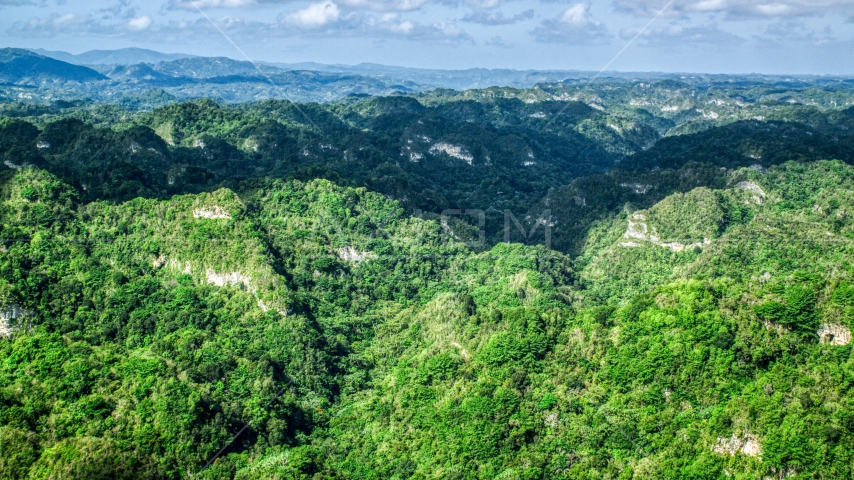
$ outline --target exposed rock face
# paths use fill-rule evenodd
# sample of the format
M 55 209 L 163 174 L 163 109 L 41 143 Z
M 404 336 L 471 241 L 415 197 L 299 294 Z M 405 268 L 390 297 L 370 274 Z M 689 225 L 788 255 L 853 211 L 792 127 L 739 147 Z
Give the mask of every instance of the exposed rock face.
M 836 324 L 825 323 L 821 325 L 817 333 L 822 344 L 827 344 L 835 346 L 843 346 L 849 344 L 851 340 L 851 331 L 847 326 Z
M 634 193 L 639 194 L 647 194 L 653 187 L 652 185 L 636 183 L 623 183 L 619 185 L 622 187 L 631 189 Z
M 173 269 L 180 270 L 182 274 L 192 274 L 192 264 L 189 262 L 182 262 L 173 258 L 167 259 L 168 266 Z
M 634 239 L 647 240 L 650 238 L 649 229 L 646 222 L 646 216 L 639 213 L 634 213 L 628 220 L 629 226 L 623 238 Z
M 367 260 L 372 260 L 377 258 L 376 254 L 372 252 L 364 252 L 355 250 L 352 246 L 347 246 L 339 248 L 338 252 L 338 256 L 343 260 L 353 263 L 360 263 Z
M 9 337 L 18 329 L 14 324 L 14 320 L 16 320 L 29 316 L 29 312 L 22 309 L 16 304 L 12 304 L 0 309 L 0 337 Z
M 764 191 L 760 186 L 753 182 L 744 181 L 738 183 L 735 188 L 745 190 L 752 194 L 752 200 L 758 204 L 762 204 L 767 195 Z
M 761 446 L 755 436 L 751 434 L 747 434 L 740 438 L 734 435 L 731 438 L 719 437 L 715 445 L 712 449 L 715 453 L 726 454 L 733 456 L 738 453 L 751 457 L 761 458 Z
M 627 219 L 629 224 L 627 230 L 623 237 L 628 240 L 642 240 L 671 250 L 675 252 L 680 252 L 685 250 L 703 246 L 711 243 L 707 238 L 700 242 L 687 245 L 676 242 L 661 242 L 654 228 L 650 228 L 647 223 L 647 219 L 645 215 L 641 213 L 635 213 Z M 620 244 L 622 247 L 635 248 L 642 246 L 642 244 L 635 241 L 627 241 Z
M 250 289 L 250 279 L 246 276 L 238 272 L 232 272 L 220 274 L 208 269 L 206 273 L 206 278 L 208 282 L 217 286 L 236 285 L 242 284 L 248 289 Z
M 221 287 L 228 286 L 241 286 L 255 297 L 257 305 L 264 312 L 271 310 L 271 307 L 260 298 L 256 287 L 252 287 L 250 278 L 242 273 L 238 272 L 217 273 L 211 269 L 206 269 L 206 279 L 208 283 Z M 284 316 L 288 315 L 286 310 L 273 307 L 275 311 Z M 188 265 L 187 270 L 190 270 Z
M 469 165 L 473 164 L 474 157 L 464 151 L 463 147 L 458 146 L 446 143 L 436 143 L 428 150 L 432 154 L 444 153 L 452 157 L 466 161 Z
M 223 208 L 219 206 L 213 206 L 209 207 L 205 207 L 194 209 L 193 214 L 194 218 L 219 219 L 232 219 L 231 215 Z
M 161 267 L 167 263 L 167 259 L 164 255 L 160 255 L 152 261 L 152 266 L 157 269 Z

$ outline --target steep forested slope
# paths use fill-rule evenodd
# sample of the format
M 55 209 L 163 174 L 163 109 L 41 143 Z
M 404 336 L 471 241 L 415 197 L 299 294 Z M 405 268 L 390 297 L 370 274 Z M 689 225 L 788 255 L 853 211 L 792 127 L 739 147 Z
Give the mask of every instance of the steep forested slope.
M 850 346 L 854 296 L 854 178 L 851 111 L 797 105 L 780 96 L 789 89 L 743 88 L 745 109 L 771 109 L 776 118 L 701 124 L 694 113 L 654 115 L 625 100 L 706 102 L 720 91 L 690 96 L 695 84 L 669 82 L 601 91 L 600 98 L 559 99 L 559 90 L 434 92 L 419 99 L 354 97 L 328 105 L 268 101 L 231 107 L 200 99 L 139 114 L 101 105 L 16 106 L 0 127 L 0 478 L 531 478 L 601 479 L 846 478 L 854 476 L 854 360 Z M 478 212 L 440 216 L 445 209 L 480 209 L 484 215 L 482 244 Z M 544 95 L 532 103 L 516 94 Z
M 495 97 L 424 103 L 408 97 L 354 98 L 330 106 L 270 101 L 231 107 L 204 100 L 170 105 L 150 113 L 132 114 L 119 109 L 75 110 L 72 116 L 56 115 L 54 108 L 21 111 L 23 118 L 3 120 L 0 130 L 5 166 L 33 164 L 47 169 L 80 190 L 85 199 L 129 200 L 138 196 L 160 198 L 227 187 L 240 191 L 244 182 L 264 177 L 302 179 L 325 178 L 343 185 L 368 188 L 396 199 L 410 212 L 419 210 L 436 216 L 449 209 L 483 211 L 488 244 L 504 240 L 507 211 L 530 231 L 548 209 L 555 249 L 577 254 L 591 222 L 614 215 L 626 201 L 645 208 L 672 193 L 702 186 L 721 186 L 718 169 L 755 165 L 759 169 L 794 159 L 806 162 L 830 158 L 854 162 L 854 125 L 850 110 L 830 111 L 783 106 L 776 110 L 777 116 L 798 121 L 742 121 L 687 134 L 658 138 L 659 134 L 648 120 L 598 110 L 578 101 L 546 101 L 530 104 L 518 99 Z M 511 228 L 511 240 L 528 241 Z M 92 121 L 113 127 L 93 129 Z M 542 240 L 542 231 L 536 232 L 535 241 Z
M 560 297 L 568 306 L 520 310 L 481 294 L 503 284 L 476 274 L 468 278 L 475 307 L 441 296 L 421 312 L 403 315 L 378 332 L 369 351 L 376 362 L 371 390 L 343 397 L 327 429 L 308 448 L 280 453 L 277 468 L 272 461 L 251 466 L 245 476 L 290 472 L 284 465 L 291 454 L 312 460 L 301 471 L 348 478 L 417 478 L 434 475 L 453 478 L 719 478 L 734 474 L 744 477 L 844 478 L 852 474 L 850 442 L 854 420 L 850 396 L 852 364 L 850 344 L 852 227 L 851 222 L 853 168 L 836 162 L 824 162 L 811 166 L 787 164 L 764 175 L 750 170 L 729 171 L 728 188 L 713 190 L 703 188 L 669 197 L 646 211 L 629 212 L 597 228 Z M 524 285 L 515 298 L 525 306 L 542 304 L 544 289 Z M 519 279 L 514 269 L 490 268 L 492 274 Z
M 634 141 L 630 135 L 593 138 L 575 127 L 583 124 L 608 122 L 606 117 L 584 105 L 574 106 L 558 131 L 541 130 L 536 122 L 518 121 L 512 124 L 492 120 L 507 117 L 526 119 L 536 109 L 514 100 L 497 112 L 484 111 L 483 106 L 452 104 L 428 108 L 409 98 L 371 98 L 334 108 L 269 101 L 236 108 L 222 107 L 208 100 L 178 104 L 158 110 L 112 129 L 96 128 L 70 117 L 46 123 L 41 131 L 25 120 L 5 120 L 0 127 L 10 165 L 41 165 L 81 190 L 86 199 L 128 200 L 139 196 L 163 198 L 178 193 L 203 191 L 220 186 L 235 187 L 245 180 L 264 177 L 309 179 L 321 177 L 352 186 L 363 186 L 399 200 L 409 210 L 420 209 L 437 215 L 448 208 L 479 209 L 486 211 L 488 231 L 497 232 L 503 228 L 504 210 L 509 209 L 521 216 L 551 188 L 562 185 L 579 176 L 606 171 L 619 157 L 615 151 Z
M 27 50 L 6 48 L 0 50 L 0 83 L 31 85 L 39 85 L 43 83 L 87 82 L 107 79 L 102 75 L 89 68 L 71 64 L 40 55 Z
M 361 387 L 358 372 L 347 356 L 369 332 L 386 303 L 403 306 L 435 291 L 451 258 L 465 250 L 440 244 L 437 224 L 403 218 L 397 205 L 363 190 L 340 189 L 324 181 L 268 184 L 245 202 L 226 190 L 162 201 L 140 199 L 114 206 L 104 203 L 77 205 L 74 192 L 50 175 L 24 168 L 4 184 L 2 291 L 4 306 L 4 336 L 11 331 L 14 341 L 3 340 L 3 458 L 12 457 L 3 467 L 3 475 L 15 478 L 29 468 L 34 476 L 66 475 L 70 478 L 172 478 L 195 472 L 245 421 L 254 423 L 253 432 L 234 446 L 238 449 L 286 445 L 309 433 L 341 391 Z M 371 262 L 354 260 L 353 253 L 365 250 Z M 373 239 L 371 233 L 381 228 L 385 236 Z M 41 459 L 30 467 L 32 455 Z
M 765 172 L 727 170 L 721 187 L 671 195 L 647 210 L 627 212 L 595 226 L 577 263 L 541 247 L 502 244 L 478 254 L 444 234 L 440 224 L 406 216 L 398 203 L 362 189 L 339 188 L 326 181 L 264 181 L 240 198 L 229 190 L 121 203 L 80 203 L 78 194 L 49 173 L 27 168 L 4 174 L 2 296 L 6 308 L 0 410 L 4 475 L 14 478 L 175 478 L 198 472 L 234 434 L 249 425 L 216 462 L 196 476 L 207 478 L 425 478 L 724 478 L 727 473 L 836 478 L 851 476 L 854 406 L 850 405 L 852 284 L 851 257 L 854 168 L 836 161 L 811 164 L 788 163 Z

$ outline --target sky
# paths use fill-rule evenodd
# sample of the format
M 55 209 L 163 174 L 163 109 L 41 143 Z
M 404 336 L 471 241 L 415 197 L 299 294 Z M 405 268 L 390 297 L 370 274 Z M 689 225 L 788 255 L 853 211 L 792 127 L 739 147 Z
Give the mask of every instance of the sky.
M 583 2 L 554 0 L 199 0 L 0 0 L 0 46 L 47 49 L 78 53 L 89 50 L 137 47 L 169 52 L 283 63 L 310 62 L 345 65 L 367 62 L 410 67 L 451 69 L 492 68 L 654 72 L 803 74 L 854 74 L 854 0 L 588 0 Z

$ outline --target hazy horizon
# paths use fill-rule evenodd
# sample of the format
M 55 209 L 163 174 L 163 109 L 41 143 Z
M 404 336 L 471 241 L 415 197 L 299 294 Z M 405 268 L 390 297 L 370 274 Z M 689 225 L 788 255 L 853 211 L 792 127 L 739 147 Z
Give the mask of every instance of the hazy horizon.
M 507 67 L 483 67 L 449 68 L 416 67 L 404 65 L 388 64 L 367 61 L 356 63 L 328 63 L 308 60 L 304 61 L 285 62 L 256 58 L 247 58 L 239 55 L 229 54 L 201 55 L 192 54 L 180 51 L 169 51 L 130 46 L 113 49 L 93 49 L 78 51 L 60 50 L 53 50 L 41 48 L 15 47 L 0 47 L 1 48 L 20 48 L 42 54 L 66 54 L 77 57 L 95 53 L 108 53 L 134 49 L 144 50 L 157 54 L 204 58 L 226 58 L 237 61 L 248 61 L 266 65 L 289 65 L 312 64 L 329 67 L 357 67 L 371 65 L 396 69 L 433 70 L 454 72 L 480 69 L 497 71 L 502 70 L 524 72 L 549 71 L 588 74 L 599 74 L 606 77 L 611 74 L 626 75 L 682 75 L 711 76 L 718 75 L 749 76 L 753 75 L 779 77 L 854 77 L 854 72 L 849 74 L 807 73 L 792 73 L 788 72 L 770 73 L 759 72 L 723 73 L 708 71 L 620 70 L 613 69 L 599 70 L 566 69 L 554 68 L 533 68 L 527 69 Z
M 516 2 L 496 0 L 470 0 L 463 2 L 415 0 L 327 0 L 305 1 L 252 0 L 167 0 L 150 4 L 134 0 L 57 1 L 39 2 L 24 0 L 0 3 L 0 27 L 8 46 L 74 53 L 134 47 L 160 51 L 278 63 L 310 62 L 347 65 L 366 63 L 415 68 L 450 69 L 486 68 L 493 69 L 602 71 L 692 73 L 720 74 L 839 75 L 854 74 L 854 58 L 849 54 L 854 44 L 854 0 L 776 0 L 765 4 L 740 0 L 619 0 L 579 2 Z

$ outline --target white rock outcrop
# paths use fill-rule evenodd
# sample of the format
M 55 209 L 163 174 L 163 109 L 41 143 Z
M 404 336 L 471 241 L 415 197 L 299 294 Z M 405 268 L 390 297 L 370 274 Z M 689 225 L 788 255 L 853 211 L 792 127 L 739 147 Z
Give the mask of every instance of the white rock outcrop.
M 630 188 L 634 193 L 639 194 L 647 194 L 653 187 L 652 185 L 636 183 L 621 183 L 620 186 L 626 188 Z
M 640 213 L 635 213 L 628 218 L 628 228 L 622 237 L 629 239 L 649 240 L 651 236 L 646 221 L 646 216 Z
M 155 258 L 152 262 L 152 264 L 153 268 L 158 269 L 167 264 L 168 260 L 164 255 L 159 255 L 159 256 Z
M 820 339 L 821 344 L 826 344 L 836 346 L 841 346 L 848 345 L 851 340 L 851 330 L 846 326 L 838 324 L 824 323 L 820 327 L 817 333 Z
M 754 202 L 758 204 L 762 204 L 767 195 L 764 191 L 760 186 L 753 182 L 745 181 L 737 183 L 736 188 L 739 189 L 744 190 L 752 194 L 751 198 Z
M 6 338 L 12 335 L 12 334 L 19 329 L 14 325 L 14 321 L 29 316 L 30 312 L 23 310 L 18 304 L 12 304 L 0 309 L 0 337 Z
M 360 263 L 367 260 L 372 260 L 377 258 L 377 256 L 374 252 L 359 251 L 350 246 L 345 246 L 338 249 L 338 256 L 343 260 L 353 263 Z
M 466 161 L 469 165 L 473 165 L 474 157 L 470 154 L 465 152 L 463 147 L 454 145 L 447 143 L 441 142 L 433 145 L 428 151 L 432 154 L 444 153 L 452 157 Z
M 238 272 L 218 273 L 208 268 L 206 275 L 207 282 L 220 287 L 229 285 L 232 286 L 243 284 L 247 289 L 250 289 L 250 279 L 246 276 Z
M 193 214 L 194 218 L 219 219 L 232 219 L 231 215 L 223 208 L 219 206 L 212 206 L 208 207 L 197 208 L 193 210 Z
M 635 248 L 639 247 L 643 244 L 631 240 L 642 240 L 664 248 L 667 248 L 675 252 L 681 252 L 685 250 L 703 246 L 712 243 L 704 237 L 703 241 L 691 244 L 684 244 L 677 242 L 661 242 L 654 228 L 648 227 L 646 216 L 641 213 L 635 213 L 628 218 L 628 227 L 626 232 L 624 233 L 623 238 L 629 240 L 621 243 L 621 247 Z
M 751 434 L 747 434 L 742 437 L 733 436 L 729 438 L 719 437 L 712 449 L 715 453 L 726 454 L 733 456 L 739 453 L 750 457 L 761 458 L 761 446 L 756 437 Z

